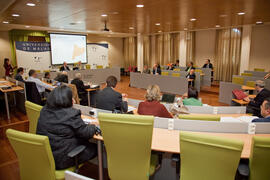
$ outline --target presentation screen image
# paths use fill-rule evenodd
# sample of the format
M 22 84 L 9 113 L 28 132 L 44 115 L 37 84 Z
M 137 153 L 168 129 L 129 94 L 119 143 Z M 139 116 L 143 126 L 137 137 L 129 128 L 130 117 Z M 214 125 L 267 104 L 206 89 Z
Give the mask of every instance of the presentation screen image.
M 68 64 L 72 64 L 80 61 L 83 63 L 87 63 L 87 52 L 86 41 L 86 37 L 85 35 L 81 35 L 61 34 L 50 34 L 51 48 L 51 54 L 52 64 L 55 65 L 63 64 L 63 62 L 67 62 Z

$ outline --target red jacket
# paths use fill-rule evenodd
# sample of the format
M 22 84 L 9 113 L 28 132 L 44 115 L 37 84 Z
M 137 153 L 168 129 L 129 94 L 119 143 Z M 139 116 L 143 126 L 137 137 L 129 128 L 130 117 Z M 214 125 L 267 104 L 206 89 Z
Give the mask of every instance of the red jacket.
M 140 103 L 138 109 L 138 114 L 143 115 L 152 115 L 157 117 L 172 118 L 172 116 L 167 110 L 164 105 L 157 101 L 145 101 Z

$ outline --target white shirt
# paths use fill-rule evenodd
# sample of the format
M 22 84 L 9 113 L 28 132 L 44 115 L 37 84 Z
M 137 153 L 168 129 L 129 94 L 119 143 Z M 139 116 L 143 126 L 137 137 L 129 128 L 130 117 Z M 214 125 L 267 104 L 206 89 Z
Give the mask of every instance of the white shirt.
M 45 89 L 52 89 L 56 87 L 47 84 L 41 81 L 40 79 L 36 78 L 30 76 L 27 80 L 29 82 L 33 82 L 35 83 L 39 93 L 45 92 Z

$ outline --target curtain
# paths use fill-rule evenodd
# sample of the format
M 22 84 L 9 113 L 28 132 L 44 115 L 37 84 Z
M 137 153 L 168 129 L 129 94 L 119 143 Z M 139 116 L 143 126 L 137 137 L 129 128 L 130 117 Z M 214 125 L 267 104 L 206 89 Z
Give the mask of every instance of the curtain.
M 150 47 L 151 49 L 150 42 L 151 44 L 150 36 L 144 36 L 143 39 L 143 57 L 144 65 L 147 65 L 148 67 L 152 67 L 153 64 L 152 63 L 150 59 L 151 57 L 151 51 Z
M 180 33 L 175 33 L 171 34 L 171 49 L 170 47 L 171 54 L 171 62 L 175 63 L 177 59 L 178 60 L 179 60 L 180 54 L 179 55 L 180 41 Z
M 195 54 L 195 31 L 190 31 L 192 32 L 187 32 L 186 37 L 187 48 L 186 52 L 187 50 L 186 55 L 186 63 L 188 64 L 190 62 L 194 62 Z
M 228 82 L 232 80 L 232 75 L 240 74 L 239 73 L 240 64 L 241 44 L 241 39 L 242 29 L 240 28 L 233 28 L 231 29 L 217 30 L 216 37 L 216 43 L 215 56 L 216 64 L 215 79 L 218 80 L 222 81 L 226 81 Z
M 136 38 L 134 37 L 126 37 L 128 38 L 124 38 L 124 49 L 123 47 L 124 53 L 124 67 L 127 68 L 130 66 L 135 66 L 137 65 L 137 61 L 136 56 L 137 58 L 137 50 L 136 46 L 137 48 Z
M 15 66 L 17 65 L 16 56 L 16 51 L 15 42 L 18 41 L 29 41 L 29 36 L 45 37 L 45 41 L 48 42 L 50 42 L 50 38 L 48 33 L 45 31 L 39 31 L 21 30 L 13 30 L 9 31 L 9 37 L 11 49 L 12 56 L 11 63 L 14 67 Z

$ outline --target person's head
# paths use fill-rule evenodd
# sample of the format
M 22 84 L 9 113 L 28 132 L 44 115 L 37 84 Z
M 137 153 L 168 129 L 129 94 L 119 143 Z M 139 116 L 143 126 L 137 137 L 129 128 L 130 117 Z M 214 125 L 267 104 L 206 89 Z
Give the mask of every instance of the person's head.
M 62 71 L 62 73 L 60 74 L 68 75 L 67 71 Z
M 11 64 L 10 63 L 8 58 L 5 58 L 4 61 L 4 66 L 7 65 Z
M 147 101 L 159 101 L 160 99 L 160 95 L 161 97 L 160 93 L 160 89 L 158 85 L 152 85 L 148 86 L 146 93 L 145 98 Z
M 148 68 L 148 66 L 146 65 L 144 65 L 144 69 L 147 70 Z
M 189 67 L 193 66 L 193 62 L 189 62 L 188 64 L 188 68 Z
M 106 79 L 107 87 L 110 87 L 115 88 L 117 84 L 117 78 L 114 76 L 110 76 Z
M 194 68 L 193 70 L 192 68 L 190 71 L 190 74 L 194 74 L 195 72 Z
M 62 85 L 62 86 L 57 87 L 51 92 L 47 98 L 46 105 L 49 109 L 59 109 L 68 108 L 72 107 L 73 104 L 72 99 L 72 93 L 71 89 L 67 86 L 66 85 Z
M 157 68 L 158 64 L 156 62 L 153 66 L 153 68 Z
M 23 75 L 24 71 L 25 70 L 21 67 L 20 66 L 17 70 L 17 73 L 21 75 Z
M 81 79 L 81 73 L 76 73 L 75 76 L 76 79 Z
M 268 98 L 264 100 L 263 104 L 261 106 L 261 114 L 263 117 L 267 117 L 270 116 L 270 99 L 268 96 Z
M 210 64 L 210 59 L 206 59 L 205 62 L 205 64 Z
M 176 64 L 178 65 L 179 64 L 179 60 L 176 60 Z
M 265 86 L 265 82 L 261 80 L 257 80 L 256 83 L 255 88 L 259 93 Z
M 62 63 L 64 64 L 62 65 L 67 66 L 67 63 L 65 62 Z
M 28 75 L 30 76 L 28 77 L 32 77 L 36 78 L 37 76 L 37 74 L 35 70 L 31 69 L 30 68 Z
M 50 79 L 50 73 L 49 72 L 45 72 L 44 77 L 45 78 Z
M 58 82 L 68 83 L 68 76 L 66 74 L 63 74 L 59 75 L 59 77 L 57 79 Z
M 79 66 L 82 64 L 80 60 L 78 63 Z
M 193 98 L 198 99 L 198 91 L 194 88 L 189 88 L 188 91 L 188 98 Z

